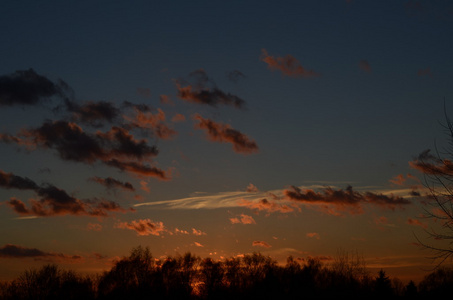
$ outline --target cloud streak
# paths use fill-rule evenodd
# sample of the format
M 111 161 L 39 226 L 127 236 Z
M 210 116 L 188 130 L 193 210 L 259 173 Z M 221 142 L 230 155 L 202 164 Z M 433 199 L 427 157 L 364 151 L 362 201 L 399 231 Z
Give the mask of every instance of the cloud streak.
M 90 178 L 89 180 L 100 184 L 104 186 L 108 189 L 114 189 L 119 188 L 130 191 L 135 191 L 135 189 L 131 183 L 127 182 L 122 182 L 118 180 L 111 177 L 103 178 L 95 176 L 95 177 Z
M 276 57 L 269 55 L 266 49 L 262 49 L 262 54 L 260 59 L 267 64 L 269 69 L 273 70 L 277 70 L 281 71 L 285 75 L 291 77 L 297 77 L 308 78 L 317 77 L 321 75 L 313 70 L 308 70 L 304 68 L 296 58 L 289 54 L 284 57 Z
M 227 143 L 231 143 L 235 152 L 243 154 L 249 154 L 253 153 L 258 152 L 259 148 L 255 141 L 251 140 L 248 136 L 234 129 L 228 124 L 217 123 L 209 119 L 206 119 L 197 114 L 194 117 L 194 119 L 199 121 L 199 123 L 195 125 L 197 129 L 201 129 L 206 131 L 207 136 L 209 140 L 217 142 Z
M 324 205 L 333 206 L 335 210 L 329 210 L 331 207 L 325 207 L 327 211 L 335 214 L 339 211 L 347 211 L 354 214 L 363 213 L 363 204 L 370 204 L 386 209 L 394 210 L 396 208 L 400 208 L 411 203 L 410 201 L 401 197 L 392 195 L 388 196 L 383 194 L 378 194 L 371 192 L 366 192 L 362 193 L 353 190 L 352 186 L 348 186 L 345 190 L 340 189 L 336 190 L 329 187 L 317 192 L 312 189 L 303 189 L 293 186 L 291 188 L 284 191 L 285 196 L 296 203 Z
M 155 222 L 149 219 L 140 219 L 138 220 L 134 220 L 130 222 L 122 222 L 117 224 L 116 227 L 119 228 L 132 230 L 136 232 L 138 236 L 146 236 L 151 235 L 158 236 L 162 235 L 162 233 L 166 232 L 163 222 Z
M 29 248 L 11 244 L 6 244 L 0 248 L 0 258 L 19 258 L 17 259 L 23 258 L 46 259 L 51 258 L 69 260 L 79 260 L 83 257 L 76 255 L 71 256 L 67 255 L 61 253 L 45 252 L 36 248 Z

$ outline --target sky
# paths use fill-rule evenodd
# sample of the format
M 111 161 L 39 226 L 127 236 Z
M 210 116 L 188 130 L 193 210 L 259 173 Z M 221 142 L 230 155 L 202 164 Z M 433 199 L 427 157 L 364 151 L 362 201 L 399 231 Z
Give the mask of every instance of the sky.
M 147 246 L 156 258 L 191 252 L 199 256 L 221 259 L 259 251 L 283 263 L 290 254 L 302 262 L 313 256 L 328 264 L 342 251 L 362 254 L 373 275 L 382 268 L 391 276 L 419 281 L 435 267 L 431 253 L 419 245 L 417 239 L 442 246 L 444 242 L 429 240 L 426 233 L 440 224 L 422 216 L 427 208 L 422 174 L 410 162 L 426 149 L 448 146 L 442 122 L 453 112 L 453 62 L 450 43 L 453 30 L 453 5 L 448 1 L 367 1 L 361 0 L 293 1 L 174 1 L 5 1 L 1 3 L 0 34 L 2 38 L 0 76 L 0 279 L 12 279 L 27 269 L 51 262 L 80 272 L 93 273 L 111 269 L 112 263 L 138 245 Z

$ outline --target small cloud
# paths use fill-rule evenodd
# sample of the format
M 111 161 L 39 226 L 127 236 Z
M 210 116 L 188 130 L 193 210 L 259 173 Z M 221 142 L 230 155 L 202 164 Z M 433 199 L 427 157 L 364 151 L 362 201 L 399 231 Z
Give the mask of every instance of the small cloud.
M 102 226 L 101 224 L 93 223 L 88 223 L 86 227 L 87 230 L 92 231 L 100 231 L 102 230 Z
M 374 223 L 377 225 L 384 225 L 388 224 L 388 218 L 384 216 L 379 217 L 374 219 Z
M 173 106 L 174 104 L 173 102 L 168 95 L 161 95 L 159 96 L 160 102 L 161 104 L 165 104 Z
M 143 180 L 141 182 L 140 180 L 141 189 L 146 192 L 149 193 L 150 193 L 150 190 L 148 186 L 148 182 L 147 182 Z
M 270 201 L 265 198 L 263 199 L 262 199 L 257 202 L 244 199 L 239 200 L 238 203 L 239 206 L 243 206 L 254 210 L 261 211 L 265 211 L 269 213 L 274 212 L 286 213 L 293 212 L 294 210 L 295 209 L 285 204 L 281 204 L 275 201 Z
M 180 122 L 182 122 L 186 120 L 186 117 L 182 114 L 178 113 L 176 114 L 172 117 L 171 121 L 175 123 Z
M 116 225 L 117 228 L 128 229 L 136 231 L 136 233 L 140 236 L 145 236 L 152 235 L 159 236 L 164 232 L 166 231 L 163 222 L 155 222 L 149 219 L 141 219 L 137 220 L 134 220 L 130 222 L 122 222 Z
M 366 60 L 360 60 L 359 63 L 359 68 L 364 71 L 368 73 L 372 72 L 371 71 L 371 67 L 368 61 Z
M 296 58 L 291 55 L 287 55 L 284 57 L 276 57 L 270 56 L 266 50 L 262 48 L 262 54 L 260 59 L 267 64 L 269 69 L 273 70 L 277 70 L 281 71 L 284 75 L 292 77 L 301 77 L 306 78 L 317 77 L 321 75 L 312 70 L 308 70 L 304 68 Z
M 406 180 L 406 179 L 403 174 L 400 174 L 389 180 L 390 182 L 390 183 L 397 185 L 401 185 L 400 186 L 404 184 Z
M 194 228 L 192 228 L 192 233 L 197 236 L 206 235 L 206 233 L 200 230 L 198 230 Z
M 247 186 L 247 187 L 246 191 L 250 193 L 257 193 L 259 191 L 257 187 L 251 183 Z
M 430 67 L 425 68 L 427 69 L 420 69 L 417 71 L 417 75 L 420 76 L 432 76 L 432 71 L 431 73 Z
M 194 242 L 195 246 L 200 247 L 204 247 L 204 245 L 200 244 L 202 243 Z
M 240 218 L 236 217 L 234 218 L 230 218 L 230 222 L 233 224 L 256 224 L 255 219 L 254 221 L 253 217 L 243 214 L 242 215 L 241 213 Z
M 263 241 L 253 241 L 252 246 L 254 246 L 268 248 L 273 247 L 267 243 Z
M 314 232 L 310 233 L 308 233 L 307 232 L 306 237 L 311 238 L 320 239 L 320 237 L 318 233 Z
M 189 232 L 185 230 L 181 230 L 177 228 L 175 230 L 176 235 L 177 234 L 183 234 L 188 235 L 189 233 Z
M 428 226 L 427 224 L 420 221 L 416 219 L 408 218 L 406 223 L 410 225 L 424 227 L 422 228 L 427 228 Z

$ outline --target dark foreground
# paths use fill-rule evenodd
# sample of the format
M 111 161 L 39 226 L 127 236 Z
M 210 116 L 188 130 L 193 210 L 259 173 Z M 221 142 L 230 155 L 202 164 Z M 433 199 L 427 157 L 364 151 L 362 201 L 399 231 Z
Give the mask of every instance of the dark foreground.
M 83 276 L 71 271 L 61 270 L 57 265 L 46 265 L 40 269 L 26 271 L 15 280 L 0 284 L 0 299 L 168 299 L 326 299 L 337 298 L 362 299 L 380 299 L 384 298 L 403 299 L 427 299 L 453 294 L 453 269 L 441 268 L 426 276 L 424 280 L 417 285 L 412 281 L 406 285 L 396 278 L 390 279 L 382 269 L 378 274 L 368 274 L 363 261 L 358 255 L 342 254 L 329 266 L 323 265 L 320 261 L 315 259 L 299 262 L 290 257 L 285 266 L 278 266 L 276 262 L 270 258 L 257 253 L 239 258 L 233 258 L 222 261 L 215 261 L 209 258 L 201 259 L 189 253 L 182 256 L 171 257 L 164 260 L 154 259 L 148 249 L 139 247 L 132 250 L 130 256 L 117 261 L 110 271 L 97 276 Z

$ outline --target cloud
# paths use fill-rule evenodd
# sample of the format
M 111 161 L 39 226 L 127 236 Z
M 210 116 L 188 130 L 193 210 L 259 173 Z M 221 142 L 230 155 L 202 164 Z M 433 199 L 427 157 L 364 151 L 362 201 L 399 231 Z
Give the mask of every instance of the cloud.
M 63 81 L 59 79 L 56 83 L 43 76 L 38 74 L 32 69 L 27 70 L 19 70 L 11 74 L 0 76 L 0 106 L 27 105 L 36 105 L 52 98 L 53 97 L 64 98 L 66 93 L 69 89 L 68 85 Z
M 262 48 L 262 54 L 260 58 L 263 61 L 267 64 L 269 69 L 273 70 L 277 70 L 281 71 L 284 75 L 292 77 L 301 77 L 306 78 L 317 77 L 321 75 L 312 70 L 308 70 L 304 68 L 296 58 L 291 55 L 287 55 L 284 57 L 276 57 L 270 56 L 266 50 Z
M 263 241 L 253 241 L 252 244 L 252 246 L 255 246 L 267 248 L 273 247 L 271 245 Z
M 293 212 L 294 208 L 290 207 L 289 205 L 278 203 L 275 201 L 270 201 L 265 198 L 258 201 L 259 202 L 242 199 L 241 198 L 238 202 L 239 207 L 240 206 L 247 207 L 247 208 L 259 211 L 265 211 L 269 213 L 275 212 L 286 213 Z
M 0 187 L 8 189 L 30 190 L 34 190 L 38 189 L 38 185 L 33 181 L 28 178 L 24 178 L 13 174 L 11 173 L 5 173 L 4 171 L 0 170 Z
M 125 212 L 127 211 L 115 202 L 106 200 L 100 200 L 96 198 L 83 200 L 77 198 L 69 195 L 63 190 L 49 184 L 48 184 L 36 189 L 35 191 L 39 197 L 38 199 L 30 199 L 30 209 L 20 200 L 14 197 L 7 201 L 7 204 L 12 207 L 15 212 L 22 215 L 43 216 L 70 215 L 83 215 L 101 217 L 108 216 L 108 213 L 113 212 Z
M 201 231 L 202 230 L 198 230 L 194 228 L 192 228 L 192 233 L 197 236 L 206 235 L 206 233 Z
M 328 206 L 326 212 L 338 214 L 338 209 L 342 211 L 346 210 L 354 214 L 363 213 L 362 204 L 370 204 L 378 206 L 382 208 L 394 210 L 397 207 L 410 204 L 411 202 L 401 197 L 392 195 L 388 196 L 383 194 L 377 194 L 370 192 L 361 193 L 354 191 L 352 187 L 348 186 L 345 191 L 343 189 L 335 190 L 329 187 L 321 190 L 321 192 L 316 192 L 311 189 L 303 189 L 293 186 L 289 190 L 285 190 L 284 193 L 288 199 L 295 201 L 298 203 L 311 204 L 321 204 L 334 206 L 337 210 L 331 210 Z
M 400 174 L 396 176 L 390 180 L 388 180 L 392 183 L 396 185 L 401 185 L 399 186 L 403 185 L 406 180 L 406 179 L 403 174 Z
M 410 225 L 424 227 L 422 228 L 427 228 L 428 226 L 427 224 L 416 219 L 408 218 L 406 223 Z
M 137 140 L 129 131 L 124 128 L 112 126 L 110 130 L 106 132 L 98 131 L 94 133 L 85 132 L 80 126 L 73 122 L 60 120 L 56 121 L 46 121 L 40 127 L 32 129 L 23 129 L 19 134 L 24 140 L 17 138 L 18 142 L 10 138 L 6 142 L 17 142 L 21 144 L 47 149 L 54 149 L 62 160 L 81 162 L 88 164 L 92 164 L 98 161 L 112 167 L 139 175 L 146 176 L 153 176 L 164 180 L 168 179 L 166 172 L 155 167 L 152 167 L 148 164 L 158 153 L 157 147 L 148 145 L 147 140 L 143 139 Z
M 217 108 L 218 104 L 232 106 L 239 109 L 245 109 L 245 101 L 239 97 L 233 94 L 227 93 L 219 89 L 211 79 L 207 75 L 203 69 L 192 72 L 189 76 L 190 78 L 194 79 L 194 83 L 190 84 L 182 80 L 178 80 L 176 83 L 179 98 L 188 102 L 193 103 L 209 105 Z
M 102 229 L 102 225 L 97 223 L 88 223 L 86 227 L 87 230 L 92 231 L 101 231 Z
M 312 233 L 308 233 L 307 232 L 306 237 L 311 238 L 320 239 L 319 233 L 313 232 Z
M 431 73 L 430 67 L 425 68 L 427 69 L 420 69 L 417 71 L 417 75 L 420 76 L 432 76 L 432 71 Z
M 0 187 L 10 189 L 12 188 L 22 190 L 33 190 L 39 198 L 30 200 L 31 205 L 29 209 L 20 199 L 13 197 L 6 203 L 17 213 L 23 215 L 39 216 L 72 215 L 107 216 L 109 212 L 125 212 L 126 210 L 113 201 L 93 199 L 81 200 L 67 194 L 67 192 L 50 184 L 39 186 L 32 180 L 15 175 L 11 173 L 6 173 L 0 170 Z
M 219 142 L 227 142 L 233 144 L 233 150 L 238 153 L 247 154 L 258 152 L 258 147 L 255 141 L 252 140 L 248 137 L 239 131 L 234 129 L 228 124 L 217 123 L 209 119 L 205 119 L 199 115 L 197 113 L 194 117 L 194 119 L 199 121 L 195 128 L 206 130 L 207 137 L 212 141 Z
M 175 123 L 178 122 L 182 122 L 186 120 L 186 117 L 184 115 L 177 113 L 179 114 L 175 114 L 172 118 L 171 121 Z
M 371 67 L 368 61 L 366 60 L 360 60 L 359 63 L 359 68 L 364 71 L 368 73 L 372 72 L 371 71 Z
M 230 218 L 230 222 L 233 224 L 256 224 L 255 219 L 254 221 L 253 217 L 243 214 L 242 215 L 241 213 L 240 218 L 236 217 L 234 218 Z
M 247 187 L 246 191 L 250 193 L 257 193 L 259 191 L 257 187 L 251 183 L 247 186 Z
M 133 191 L 135 191 L 135 189 L 131 183 L 127 182 L 122 182 L 118 180 L 111 177 L 103 178 L 101 178 L 96 176 L 89 179 L 90 180 L 96 182 L 104 186 L 108 189 L 112 189 L 119 188 L 126 190 Z
M 200 244 L 202 243 L 194 242 L 195 246 L 200 247 L 204 247 L 204 245 Z
M 149 219 L 137 219 L 139 220 L 134 220 L 130 222 L 122 222 L 116 225 L 117 228 L 128 229 L 136 231 L 136 233 L 140 236 L 145 236 L 152 235 L 159 236 L 166 231 L 165 226 L 164 228 L 163 222 L 155 222 Z
M 86 102 L 81 105 L 75 102 L 65 98 L 65 108 L 67 111 L 72 113 L 72 120 L 88 124 L 94 127 L 101 127 L 104 121 L 112 123 L 119 117 L 120 111 L 113 103 L 104 101 L 97 101 L 99 102 L 90 101 Z M 57 111 L 61 109 L 61 106 L 54 109 Z
M 416 158 L 408 164 L 413 168 L 423 173 L 428 175 L 445 176 L 449 176 L 453 175 L 453 164 L 451 160 L 445 159 L 441 159 L 430 154 L 430 149 L 424 151 Z
M 142 180 L 141 182 L 140 180 L 140 185 L 142 190 L 148 193 L 150 193 L 150 188 L 148 186 L 148 182 Z
M 241 72 L 237 70 L 232 70 L 234 71 L 227 72 L 226 75 L 229 81 L 236 83 L 240 80 L 238 79 L 246 78 L 246 76 Z
M 133 128 L 148 129 L 152 131 L 154 135 L 162 139 L 169 139 L 176 135 L 176 131 L 170 128 L 165 122 L 166 116 L 163 110 L 158 109 L 156 114 L 151 113 L 146 111 L 144 112 L 136 108 L 134 110 L 136 116 L 132 117 L 124 116 L 125 119 L 130 122 L 129 126 Z
M 43 258 L 71 260 L 78 260 L 82 257 L 75 255 L 71 256 L 60 253 L 45 252 L 36 248 L 29 248 L 11 244 L 6 244 L 0 248 L 0 258 L 28 258 L 43 259 Z

